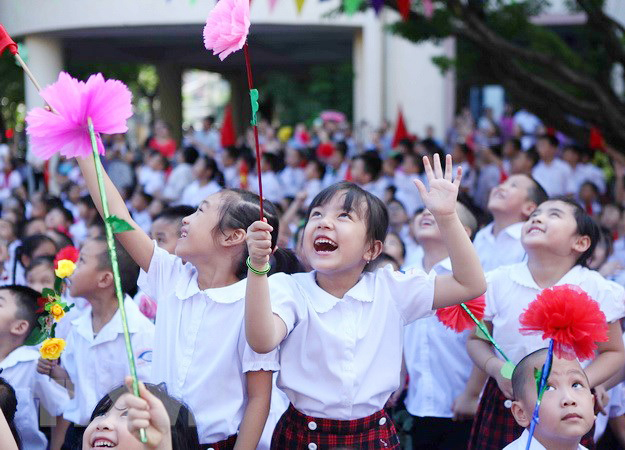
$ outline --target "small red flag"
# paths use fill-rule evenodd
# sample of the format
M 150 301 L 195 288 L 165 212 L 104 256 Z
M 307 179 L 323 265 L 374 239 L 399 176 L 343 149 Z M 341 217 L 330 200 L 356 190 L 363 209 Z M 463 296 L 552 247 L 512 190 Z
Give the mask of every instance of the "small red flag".
M 397 123 L 394 136 L 392 143 L 392 147 L 396 147 L 401 140 L 409 138 L 410 136 L 406 128 L 403 115 L 400 107 L 398 113 Z
M 229 104 L 226 109 L 221 129 L 221 145 L 223 148 L 230 147 L 236 145 L 236 133 L 234 127 L 232 113 L 232 108 Z
M 401 15 L 404 21 L 407 21 L 409 17 L 410 9 L 410 0 L 398 0 L 398 8 Z
M 593 126 L 590 130 L 589 141 L 589 147 L 594 150 L 603 150 L 605 143 L 603 136 L 601 132 L 598 128 Z
M 2 24 L 0 24 L 0 57 L 6 48 L 14 55 L 18 53 L 18 48 L 17 44 L 13 41 L 8 33 Z

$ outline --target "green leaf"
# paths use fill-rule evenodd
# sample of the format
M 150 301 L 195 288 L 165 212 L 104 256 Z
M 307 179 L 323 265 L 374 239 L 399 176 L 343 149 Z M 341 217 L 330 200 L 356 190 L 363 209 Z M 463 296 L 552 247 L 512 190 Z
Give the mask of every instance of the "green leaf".
M 259 97 L 259 93 L 257 89 L 252 89 L 249 91 L 251 103 L 251 119 L 250 124 L 252 125 L 256 125 L 257 123 L 257 113 L 259 109 L 259 102 L 258 104 Z
M 512 362 L 508 361 L 502 366 L 502 367 L 500 371 L 501 375 L 505 378 L 507 379 L 511 379 L 515 366 Z
M 120 233 L 128 231 L 132 231 L 134 229 L 129 223 L 122 219 L 114 215 L 110 215 L 105 221 L 111 226 L 113 233 Z
M 351 16 L 352 15 L 360 9 L 360 6 L 362 2 L 362 0 L 344 0 L 343 4 L 346 14 Z
M 44 341 L 47 337 L 47 333 L 39 327 L 35 327 L 32 331 L 28 338 L 24 341 L 24 345 L 33 346 L 38 345 Z
M 42 297 L 56 297 L 56 292 L 53 290 L 48 288 L 44 288 L 42 291 Z

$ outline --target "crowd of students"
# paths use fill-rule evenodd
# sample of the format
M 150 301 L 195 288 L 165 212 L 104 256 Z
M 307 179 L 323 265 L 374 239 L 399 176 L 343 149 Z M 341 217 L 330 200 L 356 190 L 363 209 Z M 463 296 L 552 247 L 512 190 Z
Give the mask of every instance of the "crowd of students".
M 117 235 L 122 288 L 139 378 L 144 381 L 141 400 L 122 393 L 128 369 L 113 276 L 104 233 L 93 159 L 62 161 L 45 173 L 48 188 L 33 189 L 32 174 L 7 151 L 3 163 L 5 182 L 0 223 L 1 284 L 0 291 L 0 405 L 17 444 L 26 449 L 65 448 L 147 448 L 136 439 L 140 428 L 148 430 L 150 448 L 276 449 L 383 448 L 495 449 L 522 448 L 536 396 L 533 368 L 542 367 L 544 340 L 519 334 L 519 315 L 542 289 L 563 284 L 578 285 L 598 302 L 609 324 L 609 340 L 599 344 L 595 359 L 582 369 L 576 361 L 556 360 L 543 405 L 534 448 L 593 448 L 610 422 L 614 441 L 625 446 L 624 348 L 621 321 L 625 314 L 625 234 L 623 214 L 625 164 L 616 152 L 590 149 L 547 129 L 527 111 L 507 112 L 498 122 L 488 110 L 476 121 L 465 109 L 442 140 L 429 127 L 424 136 L 394 136 L 388 124 L 375 130 L 329 121 L 279 128 L 260 122 L 261 171 L 265 201 L 261 222 L 255 161 L 248 132 L 234 146 L 222 148 L 214 118 L 207 117 L 199 130 L 186 129 L 179 149 L 165 122 L 156 122 L 152 136 L 138 149 L 131 149 L 125 136 L 104 136 L 105 183 L 110 212 L 130 223 L 134 229 Z M 80 256 L 63 297 L 74 306 L 55 333 L 68 342 L 59 360 L 40 360 L 37 349 L 22 345 L 37 320 L 37 293 L 54 285 L 54 254 L 70 244 L 80 248 Z M 485 325 L 517 367 L 511 381 L 500 373 L 504 361 L 473 332 L 454 333 L 430 312 L 486 293 Z

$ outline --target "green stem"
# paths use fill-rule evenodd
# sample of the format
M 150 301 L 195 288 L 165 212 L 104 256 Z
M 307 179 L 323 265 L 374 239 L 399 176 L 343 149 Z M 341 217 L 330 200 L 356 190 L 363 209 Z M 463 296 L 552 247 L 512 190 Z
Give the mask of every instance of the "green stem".
M 464 302 L 460 304 L 464 310 L 476 324 L 480 330 L 484 334 L 494 347 L 502 356 L 507 362 L 510 362 L 509 358 L 505 354 L 503 351 L 495 341 L 488 330 L 481 321 L 479 321 L 465 304 Z
M 102 173 L 101 161 L 99 156 L 96 136 L 91 118 L 89 116 L 88 121 L 88 127 L 91 140 L 97 179 L 102 207 L 107 242 L 113 274 L 115 290 L 122 322 L 125 346 L 130 369 L 130 374 L 132 378 L 132 385 L 134 395 L 139 397 L 139 388 L 135 361 L 132 347 L 124 303 L 124 296 L 121 287 L 121 278 L 120 278 L 114 234 L 111 226 L 107 219 L 109 218 L 109 213 L 104 181 Z M 142 444 L 147 442 L 147 437 L 144 429 L 140 429 L 140 436 Z

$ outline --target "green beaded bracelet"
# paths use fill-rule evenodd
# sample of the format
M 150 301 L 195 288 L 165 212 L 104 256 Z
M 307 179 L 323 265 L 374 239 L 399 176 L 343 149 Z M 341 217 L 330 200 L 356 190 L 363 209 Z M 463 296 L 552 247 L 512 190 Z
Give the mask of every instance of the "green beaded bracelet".
M 249 270 L 256 275 L 260 275 L 259 276 L 268 274 L 271 269 L 271 265 L 267 262 L 263 269 L 259 270 L 255 269 L 252 265 L 251 260 L 252 259 L 248 256 L 246 260 L 246 264 Z

